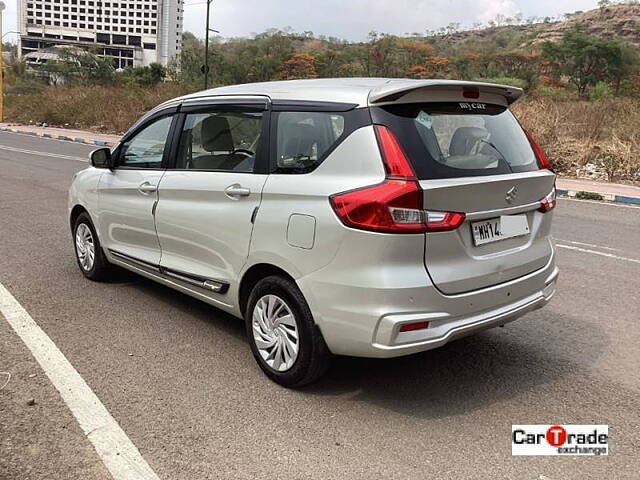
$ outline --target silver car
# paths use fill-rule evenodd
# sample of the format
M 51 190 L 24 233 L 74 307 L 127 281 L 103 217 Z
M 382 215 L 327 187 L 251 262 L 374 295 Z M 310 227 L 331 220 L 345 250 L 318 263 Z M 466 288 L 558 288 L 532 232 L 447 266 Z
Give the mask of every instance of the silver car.
M 245 320 L 250 346 L 259 366 L 271 379 L 287 387 L 301 386 L 318 378 L 326 369 L 332 356 L 393 357 L 432 349 L 464 335 L 504 324 L 546 304 L 553 295 L 558 274 L 550 230 L 555 198 L 555 176 L 544 153 L 507 108 L 523 94 L 520 89 L 503 85 L 437 80 L 364 79 L 286 81 L 222 87 L 178 98 L 158 106 L 138 121 L 113 149 L 98 149 L 91 154 L 91 167 L 76 174 L 69 195 L 69 214 L 78 264 L 84 276 L 95 281 L 107 278 L 113 266 L 123 267 L 203 301 Z

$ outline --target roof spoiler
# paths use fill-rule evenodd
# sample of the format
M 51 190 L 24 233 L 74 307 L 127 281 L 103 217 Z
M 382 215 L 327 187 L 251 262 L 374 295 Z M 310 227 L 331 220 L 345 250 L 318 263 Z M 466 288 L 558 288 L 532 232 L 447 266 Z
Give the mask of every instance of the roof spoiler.
M 524 93 L 521 88 L 511 86 L 478 82 L 473 82 L 449 80 L 420 80 L 400 79 L 398 80 L 391 80 L 383 85 L 372 89 L 369 95 L 369 104 L 376 104 L 393 102 L 414 101 L 418 101 L 416 96 L 422 93 L 440 92 L 455 93 L 460 92 L 460 99 L 466 98 L 463 93 L 465 88 L 471 88 L 478 89 L 480 95 L 484 94 L 490 96 L 503 98 L 506 105 L 510 105 L 520 98 Z

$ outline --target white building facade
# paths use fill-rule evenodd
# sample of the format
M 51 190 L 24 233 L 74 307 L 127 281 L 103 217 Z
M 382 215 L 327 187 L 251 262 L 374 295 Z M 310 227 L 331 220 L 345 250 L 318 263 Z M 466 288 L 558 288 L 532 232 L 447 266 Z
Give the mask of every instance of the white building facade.
M 23 55 L 43 49 L 58 46 L 79 46 L 106 57 L 111 57 L 115 68 L 124 68 L 128 66 L 145 66 L 155 62 L 165 65 L 180 52 L 182 44 L 183 0 L 18 0 L 20 37 L 19 51 Z

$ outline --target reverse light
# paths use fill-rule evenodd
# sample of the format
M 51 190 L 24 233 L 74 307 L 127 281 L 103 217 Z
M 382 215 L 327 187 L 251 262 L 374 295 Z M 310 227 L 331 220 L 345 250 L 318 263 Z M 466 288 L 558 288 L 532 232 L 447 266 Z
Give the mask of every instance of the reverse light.
M 525 130 L 525 133 L 533 150 L 539 166 L 542 169 L 547 169 L 553 171 L 553 168 L 550 161 L 540 146 L 535 140 L 530 132 Z
M 427 211 L 427 231 L 435 232 L 438 231 L 447 231 L 456 229 L 462 224 L 465 218 L 465 214 L 456 212 L 443 212 Z
M 555 183 L 550 193 L 540 200 L 540 206 L 538 210 L 543 213 L 545 213 L 551 210 L 555 207 L 557 203 L 556 188 Z
M 464 219 L 464 214 L 445 212 L 430 212 L 443 214 L 446 218 L 436 218 L 432 220 L 424 209 L 423 191 L 418 182 L 414 171 L 398 140 L 391 130 L 381 124 L 374 127 L 386 172 L 386 178 L 382 183 L 332 195 L 329 202 L 343 224 L 353 228 L 384 233 L 424 233 L 430 231 L 439 231 L 452 230 L 458 227 Z

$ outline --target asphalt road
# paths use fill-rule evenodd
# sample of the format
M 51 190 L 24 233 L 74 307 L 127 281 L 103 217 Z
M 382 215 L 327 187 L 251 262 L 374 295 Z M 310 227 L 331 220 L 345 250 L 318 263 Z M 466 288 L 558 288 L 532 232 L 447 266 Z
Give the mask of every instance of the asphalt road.
M 549 306 L 507 326 L 457 341 L 437 350 L 395 360 L 337 359 L 324 380 L 301 391 L 286 390 L 270 382 L 253 362 L 240 321 L 186 296 L 126 272 L 107 285 L 84 280 L 74 261 L 66 209 L 66 193 L 73 174 L 87 164 L 67 157 L 85 157 L 90 148 L 81 145 L 0 132 L 0 281 L 46 332 L 104 404 L 161 479 L 230 479 L 295 478 L 376 479 L 381 478 L 638 479 L 640 468 L 640 209 L 561 199 L 554 219 L 561 273 L 557 295 Z M 0 371 L 13 374 L 0 394 L 0 479 L 107 479 L 111 477 L 63 401 L 18 336 L 0 314 Z M 511 424 L 609 424 L 612 448 L 609 457 L 511 457 Z

